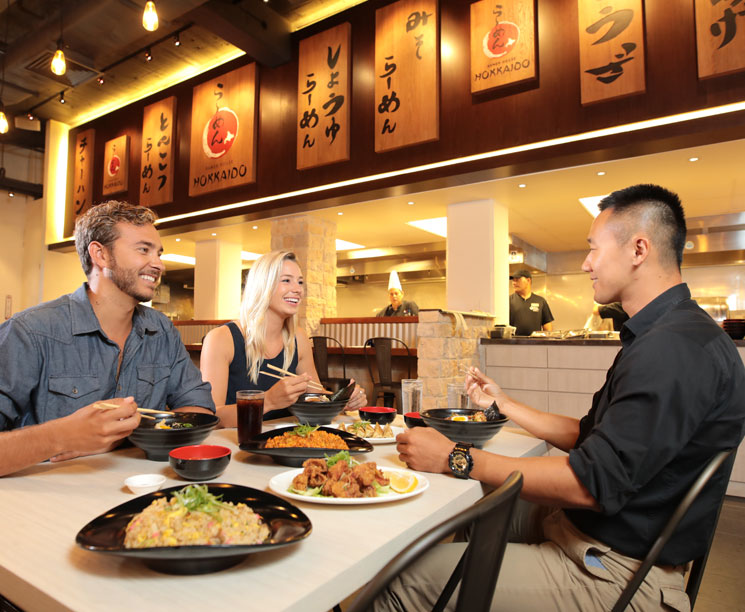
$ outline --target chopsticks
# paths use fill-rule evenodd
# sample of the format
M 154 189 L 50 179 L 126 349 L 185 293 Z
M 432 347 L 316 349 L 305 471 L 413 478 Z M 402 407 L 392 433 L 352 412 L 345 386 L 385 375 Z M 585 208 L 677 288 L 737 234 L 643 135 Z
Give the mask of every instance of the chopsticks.
M 274 364 L 267 364 L 267 367 L 271 369 L 289 376 L 297 377 L 298 375 L 296 374 L 273 365 Z M 318 383 L 313 380 L 309 380 L 307 384 L 310 386 L 325 392 L 330 393 L 330 391 L 326 390 L 322 385 Z M 279 379 L 284 378 L 267 372 L 259 372 Z
M 137 411 L 141 413 L 141 417 L 147 419 L 156 420 L 155 417 L 143 413 L 167 414 L 172 415 L 176 414 L 175 412 L 166 410 L 159 410 L 143 408 L 138 407 Z M 97 402 L 96 407 L 101 410 L 108 410 L 118 408 L 120 404 L 116 404 L 108 402 Z

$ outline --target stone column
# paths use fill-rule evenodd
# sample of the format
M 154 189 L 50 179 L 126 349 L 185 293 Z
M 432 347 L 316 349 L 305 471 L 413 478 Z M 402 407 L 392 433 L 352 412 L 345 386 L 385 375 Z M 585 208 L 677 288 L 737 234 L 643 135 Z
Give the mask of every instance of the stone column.
M 318 333 L 321 317 L 336 317 L 336 223 L 305 215 L 295 215 L 272 220 L 271 233 L 271 250 L 292 250 L 297 257 L 305 282 L 305 298 L 301 304 L 298 315 L 298 325 L 305 329 L 309 336 Z
M 195 320 L 214 320 L 237 319 L 240 310 L 241 292 L 241 245 L 220 240 L 207 240 L 197 242 L 195 246 L 194 316 Z
M 484 312 L 496 315 L 496 322 L 508 324 L 509 311 L 509 251 L 508 212 L 506 207 L 492 200 L 477 201 L 448 204 L 447 223 L 447 308 L 451 310 Z
M 464 376 L 461 371 L 471 366 L 480 366 L 479 347 L 481 338 L 488 337 L 488 333 L 493 324 L 491 317 L 463 313 L 459 314 L 440 310 L 422 310 L 419 314 L 417 354 L 418 358 L 417 377 L 423 380 L 423 403 L 422 410 L 447 407 L 447 383 L 464 382 Z

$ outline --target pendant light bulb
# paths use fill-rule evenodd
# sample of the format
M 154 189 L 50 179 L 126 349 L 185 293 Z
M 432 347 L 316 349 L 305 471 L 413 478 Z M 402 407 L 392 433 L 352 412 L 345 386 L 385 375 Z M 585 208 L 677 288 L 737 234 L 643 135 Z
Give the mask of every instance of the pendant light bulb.
M 66 62 L 64 53 L 62 49 L 62 41 L 60 40 L 51 62 L 51 70 L 55 75 L 61 76 L 65 74 L 66 70 Z
M 0 134 L 6 134 L 9 130 L 9 123 L 4 110 L 0 110 Z
M 151 0 L 146 3 L 143 14 L 142 23 L 144 29 L 151 32 L 157 30 L 159 25 L 157 12 L 156 10 L 155 3 Z

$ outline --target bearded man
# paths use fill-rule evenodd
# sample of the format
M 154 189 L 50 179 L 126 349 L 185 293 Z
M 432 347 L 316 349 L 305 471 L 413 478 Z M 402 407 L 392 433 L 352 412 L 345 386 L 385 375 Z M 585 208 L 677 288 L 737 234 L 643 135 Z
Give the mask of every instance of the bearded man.
M 139 425 L 138 407 L 214 413 L 209 384 L 203 382 L 198 369 L 193 365 L 178 332 L 166 316 L 139 303 L 151 300 L 164 270 L 161 241 L 154 224 L 157 217 L 151 209 L 111 200 L 91 208 L 75 222 L 75 244 L 88 281 L 73 293 L 19 312 L 0 326 L 0 477 L 49 459 L 53 462 L 110 450 Z M 116 408 L 100 410 L 100 401 Z

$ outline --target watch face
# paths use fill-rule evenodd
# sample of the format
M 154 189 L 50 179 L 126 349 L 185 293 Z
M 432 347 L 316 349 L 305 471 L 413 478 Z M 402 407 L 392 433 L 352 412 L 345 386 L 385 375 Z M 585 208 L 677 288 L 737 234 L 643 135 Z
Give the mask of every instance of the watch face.
M 454 468 L 459 472 L 464 473 L 467 468 L 469 463 L 465 454 L 461 451 L 462 452 L 456 452 L 453 456 L 452 463 Z

